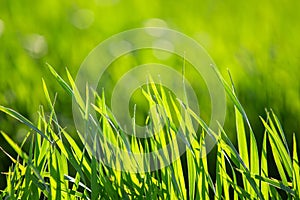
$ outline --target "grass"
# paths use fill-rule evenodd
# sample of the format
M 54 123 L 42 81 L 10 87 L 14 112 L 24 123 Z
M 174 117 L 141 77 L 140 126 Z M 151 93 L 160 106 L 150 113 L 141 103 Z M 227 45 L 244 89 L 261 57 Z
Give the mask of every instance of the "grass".
M 239 99 L 247 113 L 257 140 L 259 152 L 263 136 L 263 126 L 257 115 L 265 116 L 264 111 L 265 106 L 273 108 L 286 132 L 285 136 L 291 149 L 293 132 L 299 133 L 300 127 L 300 104 L 299 97 L 300 85 L 298 79 L 300 60 L 297 52 L 300 52 L 300 44 L 299 35 L 300 1 L 292 0 L 288 2 L 278 1 L 218 1 L 207 0 L 203 1 L 188 0 L 184 1 L 163 0 L 153 0 L 151 4 L 142 1 L 98 0 L 86 1 L 82 0 L 52 1 L 38 1 L 34 0 L 20 1 L 2 0 L 0 8 L 0 81 L 0 104 L 7 107 L 13 108 L 35 124 L 39 105 L 47 105 L 46 99 L 43 94 L 43 88 L 40 78 L 44 77 L 53 102 L 54 92 L 58 93 L 59 98 L 54 102 L 60 124 L 68 127 L 68 131 L 73 137 L 76 133 L 72 126 L 72 116 L 70 106 L 72 98 L 64 98 L 64 92 L 51 77 L 46 75 L 43 66 L 45 62 L 51 62 L 55 66 L 62 66 L 56 68 L 57 72 L 65 78 L 65 65 L 69 69 L 71 74 L 75 75 L 80 65 L 84 59 L 95 46 L 114 34 L 133 28 L 139 28 L 150 25 L 156 25 L 155 20 L 160 20 L 161 24 L 185 34 L 194 39 L 206 49 L 224 75 L 228 66 L 234 78 L 234 82 L 238 90 Z M 111 78 L 115 80 L 129 67 L 151 62 L 156 62 L 170 66 L 181 66 L 182 59 L 177 59 L 172 56 L 164 61 L 151 51 L 139 51 L 124 57 L 110 66 Z M 12 118 L 0 113 L 0 127 L 19 145 L 26 134 L 25 126 Z M 234 119 L 234 108 L 227 112 L 225 127 L 226 132 L 238 150 Z M 85 29 L 81 29 L 78 23 L 87 24 L 86 17 L 79 14 L 83 11 L 87 11 L 94 14 L 93 24 Z M 7 171 L 11 163 L 5 154 L 0 150 L 0 171 Z M 14 153 L 1 135 L 0 145 L 15 157 Z M 6 180 L 4 175 L 0 174 L 0 190 L 6 186 Z M 200 88 L 199 83 L 200 78 L 190 77 L 191 84 Z M 211 175 L 214 181 L 214 163 L 208 158 Z M 22 149 L 27 152 L 28 141 Z M 140 123 L 145 120 L 139 117 L 136 123 Z M 275 163 L 268 163 L 271 170 Z M 46 114 L 51 107 L 45 106 Z M 106 6 L 105 2 L 116 2 Z M 207 109 L 208 117 L 211 110 Z M 201 114 L 206 110 L 201 108 Z M 106 94 L 106 101 L 110 100 Z M 185 181 L 188 176 L 185 172 Z M 205 115 L 200 116 L 206 120 Z M 270 176 L 275 176 L 271 171 Z M 250 145 L 249 139 L 246 145 Z M 246 129 L 248 139 L 249 134 Z
M 96 104 L 92 106 L 99 116 L 98 132 L 99 140 L 103 142 L 103 138 L 109 137 L 110 141 L 124 149 L 130 148 L 132 152 L 146 152 L 163 147 L 178 134 L 186 146 L 185 158 L 178 159 L 168 166 L 159 170 L 136 173 L 118 171 L 99 162 L 93 153 L 93 146 L 87 146 L 73 139 L 75 133 L 69 133 L 67 128 L 61 127 L 55 111 L 56 96 L 51 100 L 46 84 L 43 80 L 44 92 L 48 103 L 49 113 L 45 112 L 42 106 L 39 110 L 38 123 L 31 122 L 14 110 L 0 106 L 0 110 L 27 125 L 30 130 L 21 145 L 16 143 L 4 132 L 0 131 L 8 144 L 14 149 L 18 156 L 15 158 L 1 149 L 13 163 L 6 174 L 7 187 L 1 192 L 0 197 L 4 199 L 213 199 L 300 199 L 300 167 L 297 152 L 297 142 L 294 134 L 293 141 L 293 148 L 289 150 L 281 124 L 273 111 L 266 111 L 266 118 L 260 118 L 265 129 L 261 148 L 259 148 L 247 116 L 236 95 L 234 88 L 225 82 L 220 73 L 216 70 L 218 76 L 234 105 L 235 117 L 235 124 L 238 143 L 236 148 L 228 137 L 228 132 L 219 126 L 219 132 L 212 131 L 204 121 L 190 109 L 186 103 L 169 95 L 163 88 L 150 82 L 143 93 L 150 105 L 163 105 L 163 111 L 159 111 L 160 117 L 165 122 L 165 126 L 159 135 L 143 141 L 126 135 L 105 105 L 105 95 L 95 93 Z M 70 98 L 74 97 L 81 107 L 82 116 L 88 124 L 90 120 L 85 108 L 89 104 L 88 100 L 84 103 L 76 91 L 73 79 L 68 73 L 69 85 L 56 73 L 53 68 L 49 67 L 57 80 L 70 96 Z M 204 138 L 207 134 L 217 141 L 217 152 L 214 158 L 216 162 L 215 171 L 216 177 L 212 176 L 206 155 Z M 149 131 L 155 131 L 154 125 L 155 121 L 150 112 L 148 120 L 150 127 Z M 112 165 L 117 164 L 125 166 L 112 158 L 105 161 Z M 278 178 L 270 177 L 270 170 L 279 172 Z M 270 169 L 269 162 L 272 157 L 277 169 Z M 200 127 L 198 131 L 193 129 L 192 122 L 197 122 Z M 30 146 L 29 151 L 25 152 L 23 147 L 27 142 Z M 174 157 L 179 152 L 175 149 L 170 154 Z M 101 149 L 106 152 L 108 147 L 104 145 Z M 149 163 L 145 162 L 143 168 L 147 169 Z M 158 158 L 159 162 L 164 162 L 163 158 Z M 184 115 L 180 114 L 179 110 L 183 110 Z
M 226 67 L 230 68 L 239 91 L 239 97 L 251 120 L 253 129 L 257 130 L 261 127 L 256 115 L 263 113 L 266 105 L 274 109 L 286 131 L 288 140 L 292 139 L 292 133 L 300 129 L 300 112 L 299 91 L 300 86 L 298 81 L 299 67 L 300 63 L 298 57 L 300 50 L 299 32 L 300 4 L 299 0 L 292 0 L 287 3 L 280 1 L 267 1 L 255 0 L 248 2 L 231 0 L 226 2 L 209 0 L 201 1 L 189 0 L 183 1 L 163 0 L 154 0 L 150 5 L 144 2 L 127 0 L 123 1 L 115 0 L 113 5 L 102 5 L 101 2 L 110 2 L 109 0 L 77 1 L 70 0 L 64 1 L 38 2 L 34 0 L 29 0 L 25 3 L 8 0 L 2 0 L 0 10 L 0 19 L 4 24 L 4 28 L 0 37 L 0 69 L 4 73 L 0 73 L 0 99 L 1 105 L 12 107 L 32 120 L 39 105 L 46 104 L 39 78 L 44 76 L 49 90 L 62 93 L 61 89 L 45 75 L 42 66 L 44 62 L 50 62 L 55 66 L 64 66 L 55 68 L 60 74 L 64 74 L 64 67 L 68 66 L 71 73 L 75 74 L 87 54 L 100 42 L 115 34 L 129 29 L 143 27 L 155 18 L 159 18 L 172 29 L 182 32 L 196 40 L 206 49 L 219 67 L 222 73 L 226 73 Z M 94 13 L 94 23 L 87 29 L 79 29 L 73 21 L 81 18 L 76 14 L 84 9 Z M 148 63 L 156 61 L 156 57 L 151 54 L 145 57 L 121 63 L 123 66 Z M 43 49 L 34 47 L 39 44 L 38 40 L 28 40 L 28 36 L 37 35 L 43 36 L 48 48 L 47 55 L 40 54 Z M 16 132 L 21 132 L 23 128 L 10 126 L 15 121 L 2 117 L 1 122 L 3 129 L 11 133 Z M 60 101 L 56 107 L 68 118 L 70 114 L 68 107 L 70 101 Z M 170 58 L 170 61 L 158 60 L 162 64 L 173 66 L 174 60 Z M 254 95 L 256 104 L 252 104 Z M 37 58 L 34 53 L 43 57 Z M 233 118 L 233 114 L 227 117 Z M 1 152 L 0 158 L 4 157 Z M 141 60 L 138 64 L 136 60 Z M 277 98 L 275 94 L 282 98 Z

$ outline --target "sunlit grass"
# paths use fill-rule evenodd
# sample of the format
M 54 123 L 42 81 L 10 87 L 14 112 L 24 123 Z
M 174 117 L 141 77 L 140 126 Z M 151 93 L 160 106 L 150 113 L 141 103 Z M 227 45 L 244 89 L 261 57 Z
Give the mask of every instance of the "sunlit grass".
M 93 107 L 99 115 L 99 122 L 98 127 L 103 135 L 125 149 L 129 147 L 133 152 L 148 152 L 152 149 L 164 146 L 179 133 L 186 147 L 186 159 L 178 159 L 169 166 L 152 172 L 135 173 L 123 172 L 110 168 L 98 161 L 91 148 L 73 139 L 70 132 L 59 124 L 55 109 L 55 99 L 51 99 L 48 89 L 43 80 L 43 86 L 50 113 L 46 113 L 41 106 L 39 110 L 38 123 L 31 122 L 14 110 L 0 106 L 0 110 L 27 125 L 30 130 L 22 144 L 17 144 L 6 133 L 1 132 L 5 140 L 18 154 L 17 158 L 12 157 L 2 149 L 13 163 L 6 174 L 7 187 L 3 190 L 0 196 L 5 199 L 165 199 L 287 199 L 300 199 L 300 169 L 297 151 L 296 136 L 293 137 L 293 149 L 289 150 L 283 130 L 277 117 L 272 111 L 266 111 L 267 116 L 261 120 L 265 128 L 262 147 L 258 148 L 254 133 L 251 127 L 249 120 L 232 87 L 226 83 L 217 70 L 215 70 L 234 106 L 235 121 L 238 143 L 236 148 L 228 137 L 228 132 L 220 126 L 218 134 L 210 129 L 204 121 L 188 107 L 186 103 L 167 94 L 164 88 L 150 83 L 143 92 L 149 104 L 154 105 L 158 104 L 164 106 L 160 116 L 166 123 L 164 128 L 159 135 L 142 142 L 136 138 L 127 136 L 114 118 L 105 104 L 105 98 L 103 94 L 95 94 L 96 102 Z M 69 95 L 75 97 L 82 110 L 83 119 L 89 120 L 85 107 L 89 102 L 83 102 L 75 87 L 72 77 L 68 72 L 69 85 L 50 67 L 52 74 Z M 214 137 L 217 142 L 217 152 L 214 158 L 216 162 L 215 179 L 210 172 L 205 150 L 205 142 L 204 137 L 208 135 Z M 276 169 L 270 169 L 268 158 L 272 158 L 271 154 L 276 165 Z M 279 174 L 277 180 L 269 175 L 270 170 L 276 170 Z M 196 122 L 201 127 L 199 131 L 193 129 L 192 121 Z M 24 151 L 22 147 L 25 143 L 30 143 L 29 151 Z M 150 114 L 149 123 L 154 123 L 155 119 Z M 185 178 L 184 170 L 188 170 Z M 176 150 L 170 154 L 177 154 Z M 184 115 L 179 112 L 183 109 Z M 163 162 L 163 157 L 159 160 Z M 144 163 L 146 168 L 148 163 Z M 240 181 L 238 177 L 243 177 Z

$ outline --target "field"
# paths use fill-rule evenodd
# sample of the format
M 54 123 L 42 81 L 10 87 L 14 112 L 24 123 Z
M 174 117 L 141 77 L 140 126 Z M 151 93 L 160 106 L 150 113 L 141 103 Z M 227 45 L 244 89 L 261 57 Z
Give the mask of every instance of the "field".
M 220 1 L 160 1 L 156 0 L 149 2 L 112 0 L 78 1 L 38 1 L 30 0 L 26 2 L 2 0 L 0 4 L 0 103 L 1 107 L 0 120 L 0 146 L 4 149 L 0 153 L 1 166 L 0 189 L 7 188 L 3 195 L 12 194 L 10 189 L 18 189 L 17 195 L 24 194 L 21 188 L 28 186 L 48 197 L 68 196 L 77 195 L 94 199 L 100 194 L 104 198 L 139 198 L 152 188 L 154 193 L 150 197 L 190 199 L 212 196 L 215 188 L 218 195 L 227 198 L 238 195 L 249 198 L 268 197 L 297 198 L 299 187 L 296 183 L 299 177 L 299 170 L 296 157 L 300 128 L 300 84 L 298 76 L 300 72 L 300 42 L 298 38 L 300 33 L 300 3 L 296 1 L 285 2 L 279 1 L 224 2 Z M 208 159 L 202 159 L 193 151 L 199 148 L 193 146 L 173 164 L 161 171 L 141 174 L 120 173 L 103 166 L 83 148 L 73 122 L 72 98 L 65 89 L 69 87 L 74 90 L 71 77 L 75 78 L 82 63 L 92 49 L 111 36 L 133 28 L 142 28 L 149 26 L 165 27 L 181 32 L 198 42 L 208 53 L 214 61 L 219 79 L 225 82 L 227 105 L 226 117 L 221 138 L 215 137 L 219 142 L 208 155 Z M 183 58 L 145 50 L 122 57 L 115 61 L 102 81 L 108 85 L 116 82 L 124 72 L 134 66 L 155 62 L 173 66 L 179 73 L 184 64 L 193 88 L 198 91 L 204 90 L 200 102 L 201 118 L 195 116 L 185 107 L 186 111 L 201 128 L 204 135 L 210 133 L 206 126 L 211 116 L 208 91 L 202 78 L 194 75 L 191 63 L 185 63 Z M 144 86 L 144 93 L 136 92 L 130 103 L 132 108 L 135 103 L 142 105 L 137 107 L 136 123 L 140 125 L 145 122 L 148 105 L 153 95 Z M 50 141 L 58 136 L 62 140 L 73 138 L 78 145 L 77 151 L 73 144 L 58 143 L 52 147 L 44 137 L 50 137 Z M 13 178 L 22 177 L 19 188 L 15 185 L 7 185 L 8 177 Z M 97 91 L 101 101 L 109 102 L 111 93 L 109 89 L 103 98 L 100 87 Z M 180 102 L 173 103 L 169 100 L 161 103 L 168 106 L 181 106 Z M 197 135 L 196 145 L 202 146 L 201 131 Z M 49 146 L 51 150 L 37 158 L 37 154 Z M 204 181 L 193 187 L 189 184 L 195 179 Z M 69 84 L 62 86 L 62 81 L 57 81 L 58 75 Z M 59 194 L 53 193 L 54 188 L 59 186 L 61 190 Z M 178 117 L 174 123 L 180 124 L 180 118 L 175 113 L 170 115 Z M 71 162 L 70 158 L 76 154 L 80 157 Z M 80 154 L 86 163 L 81 167 Z M 50 161 L 57 162 L 57 166 L 48 165 Z M 38 168 L 38 160 L 43 162 L 43 167 Z M 166 179 L 170 174 L 174 175 L 172 180 Z M 147 147 L 147 142 L 136 146 Z M 230 194 L 226 194 L 227 187 L 231 188 Z M 145 101 L 142 97 L 148 94 L 149 98 Z M 248 150 L 242 149 L 246 141 Z M 55 68 L 51 71 L 46 62 Z M 135 142 L 129 141 L 133 148 Z M 18 147 L 24 142 L 22 150 Z M 103 110 L 96 116 L 101 117 Z M 161 87 L 152 84 L 152 88 Z M 256 157 L 261 163 L 255 163 Z M 277 168 L 264 174 L 269 169 Z M 188 126 L 187 120 L 182 122 Z M 264 150 L 268 152 L 264 158 Z M 135 188 L 127 188 L 132 184 Z M 100 192 L 94 194 L 90 190 Z M 69 187 L 70 192 L 64 191 Z M 59 174 L 56 169 L 62 170 Z M 95 174 L 98 178 L 92 179 Z M 4 174 L 9 171 L 14 173 Z

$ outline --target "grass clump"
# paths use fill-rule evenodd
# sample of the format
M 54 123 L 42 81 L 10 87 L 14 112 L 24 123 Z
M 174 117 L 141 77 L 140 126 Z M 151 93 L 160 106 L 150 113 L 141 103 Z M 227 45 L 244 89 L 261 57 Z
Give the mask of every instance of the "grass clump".
M 0 197 L 4 199 L 213 199 L 300 199 L 300 169 L 297 151 L 296 136 L 293 137 L 293 149 L 289 150 L 281 124 L 273 111 L 267 112 L 267 117 L 261 120 L 265 128 L 262 147 L 258 148 L 254 133 L 246 114 L 236 95 L 235 91 L 226 83 L 217 70 L 216 72 L 228 95 L 234 103 L 235 115 L 235 124 L 238 142 L 237 147 L 230 141 L 225 130 L 221 126 L 218 133 L 212 131 L 202 119 L 190 109 L 186 103 L 167 94 L 162 87 L 149 83 L 143 93 L 150 105 L 162 105 L 163 109 L 159 111 L 160 120 L 164 120 L 165 124 L 159 135 L 143 141 L 126 135 L 106 106 L 104 95 L 93 94 L 97 102 L 93 106 L 99 117 L 97 125 L 97 137 L 101 139 L 107 137 L 115 144 L 133 152 L 148 152 L 163 147 L 174 137 L 179 135 L 186 147 L 185 159 L 178 159 L 166 167 L 155 171 L 147 170 L 141 173 L 133 173 L 116 170 L 98 161 L 91 147 L 73 139 L 73 135 L 59 124 L 54 107 L 55 100 L 51 99 L 46 85 L 43 80 L 44 92 L 51 112 L 47 115 L 42 106 L 39 110 L 39 118 L 36 124 L 30 121 L 12 109 L 0 106 L 0 110 L 15 118 L 26 125 L 31 129 L 21 145 L 17 144 L 5 133 L 0 131 L 4 138 L 17 153 L 16 159 L 4 151 L 13 163 L 6 174 L 7 187 L 1 192 Z M 70 83 L 69 85 L 50 67 L 52 73 L 69 95 L 75 97 L 81 108 L 83 118 L 90 122 L 85 108 L 89 102 L 83 103 L 78 95 L 72 76 L 68 76 Z M 217 140 L 216 167 L 216 177 L 212 177 L 207 160 L 205 149 L 206 144 L 204 139 L 207 134 Z M 277 170 L 279 175 L 277 179 L 269 175 L 270 170 Z M 270 169 L 269 163 L 272 154 L 276 169 Z M 150 112 L 148 120 L 150 125 L 156 123 Z M 22 146 L 28 142 L 30 147 L 28 151 L 24 151 Z M 192 125 L 195 121 L 199 126 L 199 131 L 195 130 Z M 176 156 L 177 152 L 175 150 L 164 156 Z M 148 170 L 149 164 L 146 160 L 143 167 Z M 107 152 L 109 147 L 105 146 L 101 150 Z M 149 125 L 151 133 L 157 131 Z M 113 163 L 117 161 L 112 159 L 105 161 Z M 157 158 L 159 162 L 163 162 L 163 158 Z M 125 165 L 122 161 L 119 165 Z M 179 113 L 182 109 L 184 114 Z

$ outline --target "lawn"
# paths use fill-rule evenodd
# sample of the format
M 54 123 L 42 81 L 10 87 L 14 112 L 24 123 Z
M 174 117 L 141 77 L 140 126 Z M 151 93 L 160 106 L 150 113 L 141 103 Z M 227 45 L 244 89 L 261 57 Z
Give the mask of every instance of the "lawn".
M 2 198 L 12 196 L 33 199 L 46 198 L 84 198 L 97 199 L 99 195 L 104 199 L 116 198 L 129 199 L 143 198 L 148 199 L 158 198 L 162 199 L 237 198 L 299 198 L 299 166 L 297 157 L 300 126 L 300 84 L 298 76 L 300 69 L 299 13 L 300 3 L 295 0 L 289 2 L 279 1 L 197 1 L 193 0 L 179 1 L 158 1 L 145 2 L 134 0 L 55 1 L 15 1 L 3 0 L 0 4 L 0 106 L 0 148 L 0 173 L 0 186 Z M 210 126 L 210 120 L 213 115 L 211 109 L 214 104 L 210 96 L 211 92 L 204 76 L 196 75 L 195 66 L 188 60 L 190 53 L 179 55 L 148 49 L 131 52 L 113 61 L 97 86 L 89 95 L 83 94 L 78 95 L 74 82 L 85 59 L 95 47 L 112 36 L 128 30 L 150 26 L 169 28 L 184 34 L 201 45 L 213 61 L 212 68 L 226 97 L 226 112 L 224 123 L 215 121 L 214 130 Z M 120 109 L 124 108 L 123 103 L 113 100 L 113 88 L 119 80 L 128 80 L 123 74 L 137 66 L 142 66 L 148 63 L 158 63 L 162 66 L 169 66 L 188 79 L 198 99 L 199 113 L 183 98 L 177 98 L 174 92 L 159 84 L 146 84 L 132 93 L 129 102 L 128 111 L 135 125 L 150 125 L 149 133 L 156 134 L 156 119 L 164 121 L 162 136 L 149 139 L 135 139 L 133 129 L 130 137 L 118 119 L 123 116 L 123 112 L 111 113 L 113 105 Z M 164 146 L 175 137 L 183 144 L 175 143 L 171 152 L 131 165 L 135 160 L 128 156 L 128 162 L 117 162 L 119 155 L 106 154 L 116 158 L 115 162 L 103 159 L 102 152 L 110 152 L 110 146 L 99 147 L 104 141 L 100 133 L 108 135 L 111 141 L 125 150 L 131 149 L 135 153 L 150 152 Z M 94 131 L 85 131 L 74 123 L 74 103 L 79 105 L 79 112 L 87 124 L 96 130 L 87 147 L 82 136 Z M 105 49 L 117 54 L 128 47 L 127 43 L 117 46 L 110 46 Z M 208 136 L 216 143 L 211 149 L 205 142 Z M 176 45 L 167 43 L 158 44 L 171 49 Z M 95 114 L 90 120 L 86 107 Z M 152 105 L 158 109 L 153 113 L 148 111 Z M 131 170 L 115 170 L 128 165 Z

